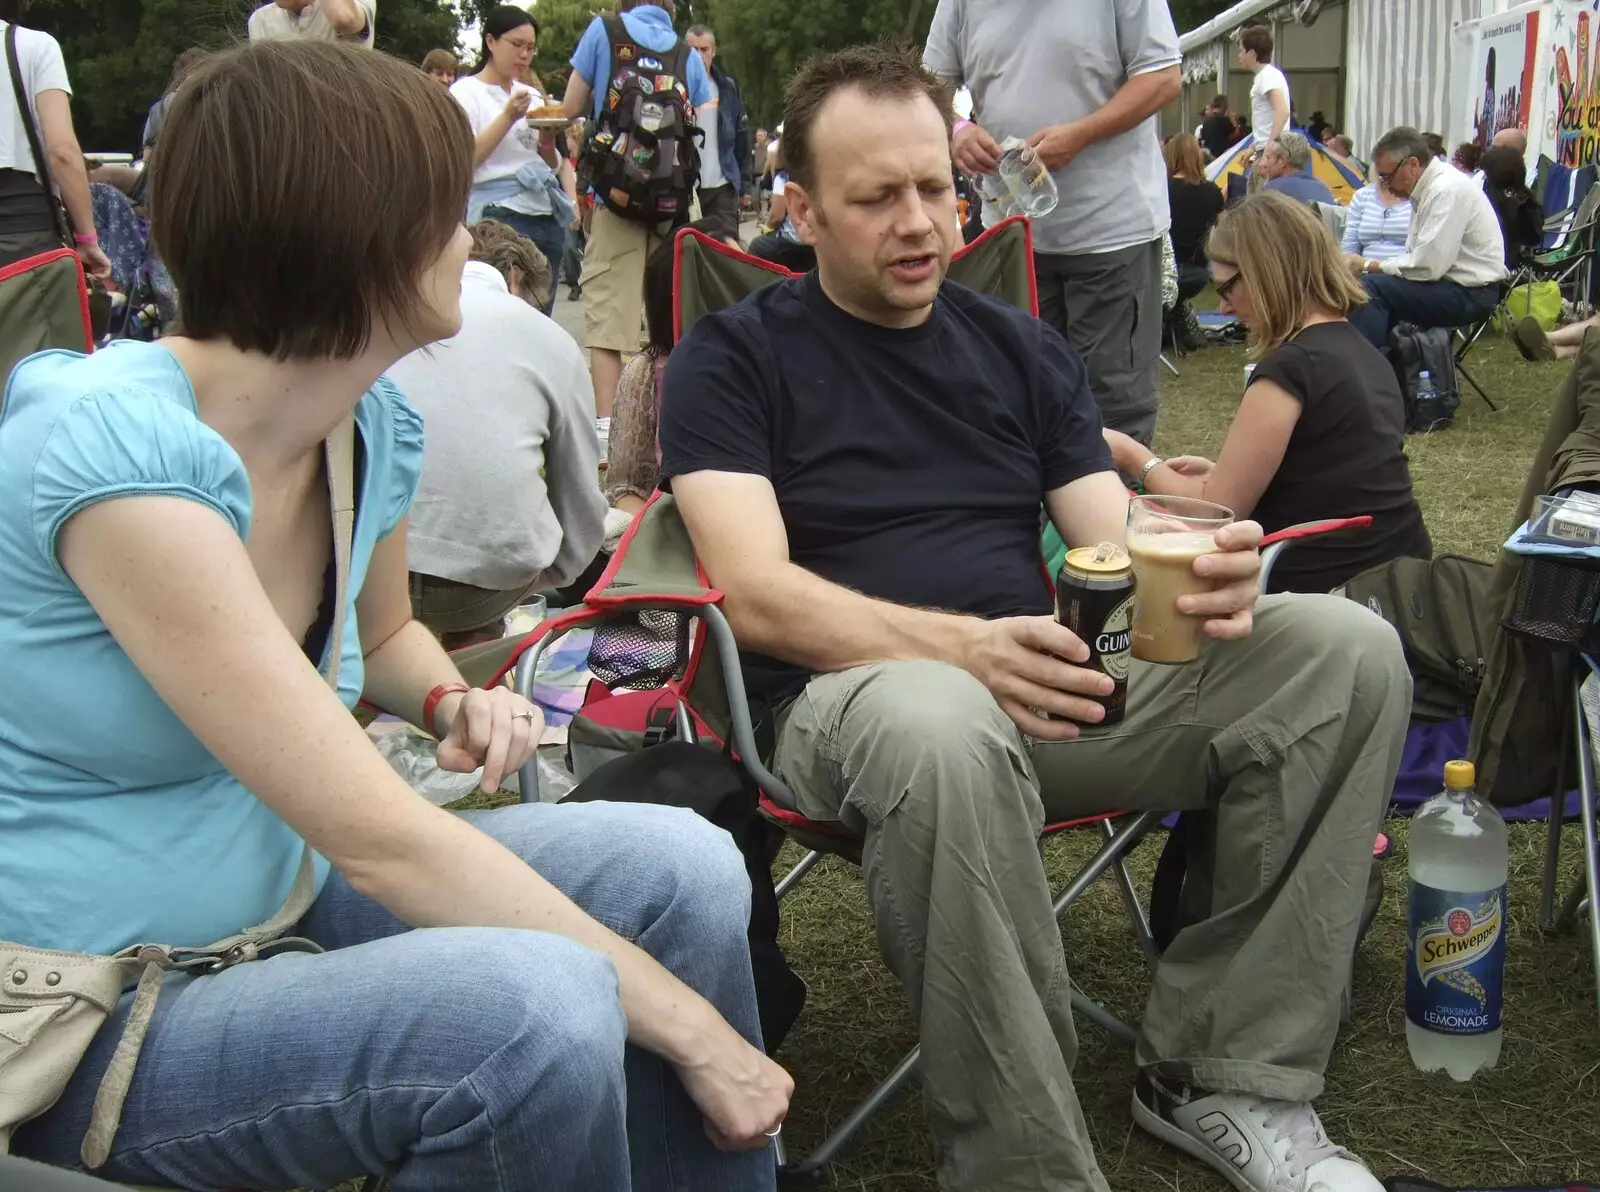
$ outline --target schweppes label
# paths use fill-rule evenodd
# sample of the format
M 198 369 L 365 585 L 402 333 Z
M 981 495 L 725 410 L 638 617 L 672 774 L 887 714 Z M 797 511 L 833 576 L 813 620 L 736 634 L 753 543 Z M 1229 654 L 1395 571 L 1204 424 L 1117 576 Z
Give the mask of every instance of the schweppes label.
M 1505 951 L 1505 887 L 1493 891 L 1459 892 L 1440 890 L 1413 882 L 1410 889 L 1406 1008 L 1407 1018 L 1418 1026 L 1446 1035 L 1478 1035 L 1500 1028 Z

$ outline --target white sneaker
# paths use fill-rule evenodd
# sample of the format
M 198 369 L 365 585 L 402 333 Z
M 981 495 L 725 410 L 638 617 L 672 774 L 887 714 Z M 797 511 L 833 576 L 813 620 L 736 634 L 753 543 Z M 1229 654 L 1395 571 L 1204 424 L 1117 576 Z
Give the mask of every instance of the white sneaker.
M 1234 1093 L 1208 1093 L 1139 1073 L 1132 1101 L 1132 1118 L 1145 1131 L 1214 1168 L 1240 1192 L 1384 1192 L 1382 1184 L 1348 1151 L 1330 1141 L 1312 1105 Z

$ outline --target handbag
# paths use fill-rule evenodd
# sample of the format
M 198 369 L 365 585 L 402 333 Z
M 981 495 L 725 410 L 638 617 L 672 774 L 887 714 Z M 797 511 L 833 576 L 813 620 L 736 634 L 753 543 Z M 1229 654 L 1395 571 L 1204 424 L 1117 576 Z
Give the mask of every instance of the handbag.
M 24 88 L 16 47 L 17 25 L 13 22 L 8 24 L 4 35 L 6 58 L 19 118 L 23 125 L 44 196 L 48 206 L 54 231 L 62 246 L 75 247 L 69 217 L 52 184 L 47 157 L 45 156 L 30 104 Z
M 280 951 L 322 951 L 314 942 L 287 934 L 315 901 L 313 851 L 308 843 L 302 852 L 296 877 L 284 905 L 269 920 L 202 948 L 181 948 L 158 944 L 138 944 L 108 956 L 50 950 L 0 941 L 0 1154 L 6 1153 L 15 1128 L 49 1110 L 59 1099 L 101 1025 L 115 1009 L 127 983 L 136 981 L 135 994 L 125 1027 L 97 1091 L 80 1156 L 90 1170 L 106 1162 L 164 978 L 169 970 L 206 975 Z M 326 440 L 325 454 L 334 530 L 335 599 L 329 638 L 328 683 L 337 691 L 354 519 L 353 485 L 354 417 L 345 419 Z

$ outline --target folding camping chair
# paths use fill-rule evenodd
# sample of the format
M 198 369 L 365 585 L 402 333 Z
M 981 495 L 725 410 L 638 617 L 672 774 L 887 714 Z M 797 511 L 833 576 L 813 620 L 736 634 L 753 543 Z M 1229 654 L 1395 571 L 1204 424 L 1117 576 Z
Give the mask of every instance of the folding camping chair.
M 93 351 L 88 290 L 79 259 L 72 250 L 61 248 L 20 260 L 0 269 L 0 385 L 19 361 L 35 352 L 51 348 L 66 348 L 82 352 Z

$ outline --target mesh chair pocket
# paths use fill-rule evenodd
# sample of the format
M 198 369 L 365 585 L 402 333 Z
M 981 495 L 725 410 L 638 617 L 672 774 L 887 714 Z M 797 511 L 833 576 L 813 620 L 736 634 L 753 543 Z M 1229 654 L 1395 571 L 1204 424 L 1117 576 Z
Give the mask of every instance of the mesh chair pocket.
M 684 613 L 667 610 L 637 610 L 610 619 L 596 629 L 589 656 L 589 668 L 595 679 L 611 690 L 654 690 L 682 673 L 688 662 L 690 618 Z
M 1600 630 L 1595 623 L 1600 610 L 1600 572 L 1569 563 L 1531 557 L 1523 560 L 1510 606 L 1503 620 L 1505 627 L 1514 633 L 1562 648 L 1593 652 L 1600 648 Z

